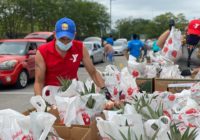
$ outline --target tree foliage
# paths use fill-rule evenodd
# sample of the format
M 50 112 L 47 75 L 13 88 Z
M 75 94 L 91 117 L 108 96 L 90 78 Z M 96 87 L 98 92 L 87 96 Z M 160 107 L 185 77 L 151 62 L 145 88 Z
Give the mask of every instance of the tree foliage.
M 109 28 L 109 14 L 105 6 L 96 2 L 93 2 L 85 0 L 0 0 L 0 38 L 13 38 L 22 37 L 24 35 L 33 31 L 53 31 L 56 22 L 59 18 L 66 17 L 72 18 L 75 22 L 77 26 L 77 36 L 81 37 L 94 36 L 106 36 Z M 176 27 L 183 31 L 188 22 L 183 14 L 174 15 L 170 12 L 157 16 L 151 20 L 141 18 L 135 19 L 131 17 L 121 19 L 116 22 L 116 28 L 114 34 L 114 38 L 124 37 L 129 39 L 131 34 L 135 33 L 144 35 L 149 38 L 153 38 L 157 37 L 164 31 L 168 28 L 169 19 L 173 18 L 176 23 Z
M 56 22 L 59 18 L 66 17 L 72 18 L 75 22 L 77 26 L 77 34 L 80 36 L 87 36 L 91 35 L 96 36 L 100 36 L 101 32 L 105 33 L 109 23 L 109 15 L 105 6 L 95 2 L 90 2 L 82 0 L 25 0 L 0 0 L 0 36 L 3 37 L 14 38 L 19 37 L 19 33 L 28 33 L 34 31 L 53 31 Z
M 139 34 L 145 35 L 147 39 L 148 38 L 156 38 L 166 30 L 169 29 L 169 21 L 170 19 L 174 19 L 176 24 L 176 27 L 182 30 L 185 28 L 188 22 L 183 14 L 179 14 L 176 16 L 169 12 L 168 13 L 162 14 L 158 16 L 157 16 L 151 20 L 143 19 L 135 19 L 131 18 L 131 17 L 119 20 L 116 23 L 116 30 L 117 28 L 116 37 L 118 33 L 122 37 L 130 38 L 130 35 L 134 33 Z

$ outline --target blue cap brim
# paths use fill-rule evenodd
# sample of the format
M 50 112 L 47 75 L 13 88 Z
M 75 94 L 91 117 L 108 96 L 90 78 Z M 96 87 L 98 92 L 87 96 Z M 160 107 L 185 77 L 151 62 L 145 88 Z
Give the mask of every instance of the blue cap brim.
M 73 40 L 75 35 L 73 33 L 67 32 L 61 31 L 63 32 L 60 32 L 56 33 L 56 38 L 59 39 L 63 37 L 66 37 L 72 40 Z

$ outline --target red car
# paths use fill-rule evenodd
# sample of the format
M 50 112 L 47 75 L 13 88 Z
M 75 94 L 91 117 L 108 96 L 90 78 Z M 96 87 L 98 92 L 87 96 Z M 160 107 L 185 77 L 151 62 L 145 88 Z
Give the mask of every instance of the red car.
M 34 32 L 29 34 L 24 37 L 24 38 L 29 39 L 27 38 L 32 39 L 46 39 L 47 41 L 48 42 L 54 39 L 54 35 L 53 32 L 42 31 L 40 32 Z
M 22 88 L 26 87 L 29 79 L 34 78 L 35 70 L 35 57 L 36 51 L 38 46 L 44 43 L 46 43 L 46 39 L 6 39 L 4 40 L 0 40 L 0 85 L 13 85 L 15 84 L 18 88 Z

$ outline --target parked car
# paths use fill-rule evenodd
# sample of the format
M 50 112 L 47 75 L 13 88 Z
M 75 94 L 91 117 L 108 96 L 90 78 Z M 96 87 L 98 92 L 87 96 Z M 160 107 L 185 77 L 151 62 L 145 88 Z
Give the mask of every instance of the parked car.
M 127 44 L 122 41 L 115 41 L 113 47 L 114 51 L 114 55 L 124 55 L 124 51 L 126 47 L 127 49 Z
M 0 85 L 16 85 L 16 87 L 21 88 L 22 88 L 26 87 L 29 79 L 34 78 L 35 70 L 35 56 L 38 45 L 39 44 L 45 43 L 47 41 L 44 39 L 7 39 L 5 40 L 0 40 Z
M 127 46 L 128 40 L 125 38 L 120 38 L 115 41 L 120 41 L 125 43 Z
M 46 39 L 47 41 L 48 42 L 54 39 L 54 35 L 53 32 L 34 32 L 32 33 L 31 33 L 25 36 L 24 38 L 31 39 Z
M 87 48 L 91 59 L 93 63 L 102 62 L 104 62 L 105 58 L 104 52 L 104 48 L 97 43 L 95 42 L 83 42 L 85 47 Z
M 88 37 L 84 39 L 84 42 L 93 42 L 97 43 L 102 46 L 102 39 L 99 37 Z

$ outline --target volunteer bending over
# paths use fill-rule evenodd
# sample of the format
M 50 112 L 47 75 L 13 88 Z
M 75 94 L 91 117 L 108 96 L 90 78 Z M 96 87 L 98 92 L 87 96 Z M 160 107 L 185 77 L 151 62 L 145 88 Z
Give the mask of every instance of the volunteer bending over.
M 105 93 L 107 98 L 109 99 L 109 93 L 105 87 L 103 78 L 102 78 L 100 74 L 95 68 L 91 60 L 88 52 L 86 48 L 84 47 L 82 42 L 75 40 L 74 40 L 76 32 L 76 27 L 74 21 L 68 18 L 64 17 L 57 21 L 56 25 L 55 26 L 55 39 L 52 41 L 40 46 L 36 54 L 35 61 L 35 78 L 34 89 L 35 95 L 42 95 L 42 90 L 44 86 L 50 85 L 59 86 L 60 84 L 58 78 L 58 77 L 62 77 L 66 79 L 74 79 L 74 78 L 78 79 L 77 73 L 81 60 L 90 76 L 97 86 L 101 88 L 104 92 Z

